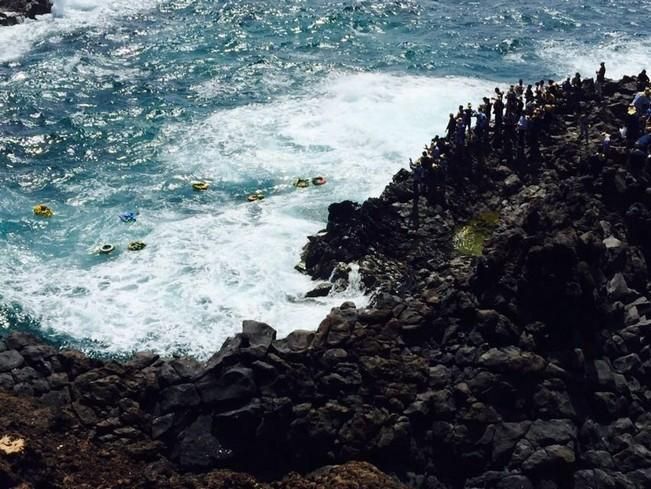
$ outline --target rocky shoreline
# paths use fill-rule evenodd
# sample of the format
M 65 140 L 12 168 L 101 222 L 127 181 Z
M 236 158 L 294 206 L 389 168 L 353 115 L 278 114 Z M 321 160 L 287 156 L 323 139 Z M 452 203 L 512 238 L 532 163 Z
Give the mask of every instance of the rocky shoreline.
M 50 13 L 52 8 L 52 4 L 50 0 L 0 0 L 0 26 L 9 26 L 21 23 L 27 18 L 34 18 L 38 15 Z
M 558 99 L 541 142 L 541 156 L 505 164 L 496 152 L 481 156 L 471 148 L 469 171 L 445 181 L 447 199 L 418 201 L 420 227 L 412 226 L 414 173 L 400 170 L 379 198 L 359 204 L 348 202 L 331 205 L 326 232 L 310 238 L 303 257 L 307 271 L 315 278 L 336 280 L 338 273 L 355 261 L 367 287 L 376 291 L 371 308 L 359 309 L 350 302 L 332 310 L 315 331 L 296 331 L 280 341 L 271 326 L 251 321 L 204 364 L 189 358 L 164 358 L 141 352 L 125 363 L 92 359 L 78 352 L 56 349 L 25 333 L 11 333 L 0 342 L 0 388 L 4 409 L 0 419 L 0 487 L 34 487 L 396 488 L 449 489 L 635 489 L 651 487 L 651 305 L 647 262 L 651 257 L 651 164 L 616 140 L 605 155 L 594 154 L 602 132 L 617 134 L 637 87 L 634 78 L 606 82 L 599 97 L 591 80 L 583 82 L 580 105 L 590 120 L 592 143 L 579 145 L 577 113 L 569 101 Z M 454 253 L 453 230 L 485 210 L 500 214 L 499 224 L 479 258 Z M 24 441 L 24 448 L 11 454 L 2 448 L 2 436 Z

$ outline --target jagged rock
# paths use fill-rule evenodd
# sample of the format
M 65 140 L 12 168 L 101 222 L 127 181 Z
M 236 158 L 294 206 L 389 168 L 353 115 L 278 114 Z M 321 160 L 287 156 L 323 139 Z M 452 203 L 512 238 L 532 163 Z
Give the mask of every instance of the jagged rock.
M 610 297 L 616 300 L 623 299 L 627 297 L 631 294 L 631 290 L 629 289 L 623 274 L 617 273 L 608 283 L 607 287 L 607 291 Z
M 264 323 L 255 321 L 245 320 L 243 323 L 243 334 L 248 340 L 250 347 L 259 348 L 266 352 L 276 338 L 276 331 L 270 326 Z
M 165 388 L 160 393 L 160 407 L 162 412 L 165 413 L 181 408 L 186 408 L 199 405 L 201 401 L 199 394 L 193 384 L 180 384 Z
M 166 433 L 172 428 L 175 416 L 174 413 L 170 413 L 163 416 L 159 417 L 153 419 L 152 423 L 151 432 L 152 438 L 157 439 L 164 435 Z
M 205 376 L 200 380 L 196 384 L 201 396 L 202 401 L 207 404 L 247 400 L 254 396 L 256 389 L 253 372 L 250 368 L 234 367 L 225 371 L 218 379 L 211 376 Z
M 522 465 L 522 469 L 526 472 L 530 472 L 544 470 L 552 470 L 575 464 L 575 454 L 573 450 L 563 445 L 551 445 L 536 451 L 525 460 Z
M 329 282 L 324 283 L 320 284 L 316 287 L 305 294 L 305 298 L 313 298 L 324 297 L 328 296 L 333 287 L 333 284 Z
M 224 448 L 212 433 L 212 420 L 210 416 L 206 415 L 201 415 L 186 430 L 179 435 L 179 441 L 177 447 L 177 457 L 180 465 L 185 469 L 205 469 L 214 466 L 230 457 L 230 450 Z
M 508 168 L 492 150 L 481 165 L 468 165 L 467 175 L 449 174 L 445 199 L 420 197 L 418 230 L 412 224 L 413 174 L 401 170 L 381 195 L 360 205 L 348 202 L 331 206 L 327 232 L 312 236 L 305 250 L 305 270 L 315 279 L 344 281 L 353 260 L 358 262 L 363 283 L 376 290 L 367 309 L 346 302 L 332 311 L 315 332 L 297 331 L 278 341 L 271 326 L 251 321 L 204 364 L 185 358 L 160 359 L 152 354 L 138 354 L 126 363 L 90 359 L 77 352 L 56 351 L 28 335 L 13 335 L 0 342 L 0 358 L 22 362 L 0 373 L 0 389 L 21 394 L 20 400 L 39 399 L 38 410 L 59 412 L 50 423 L 56 436 L 38 438 L 38 450 L 30 454 L 29 483 L 38 487 L 42 466 L 50 467 L 48 444 L 80 434 L 104 457 L 119 453 L 124 464 L 145 460 L 122 487 L 220 487 L 210 470 L 218 467 L 243 468 L 272 479 L 298 469 L 304 474 L 319 466 L 357 458 L 368 459 L 422 489 L 479 488 L 595 488 L 632 489 L 648 486 L 651 470 L 651 318 L 647 257 L 651 256 L 651 197 L 647 191 L 651 177 L 645 163 L 636 167 L 619 143 L 608 158 L 588 156 L 572 142 L 576 110 L 559 96 L 559 111 L 550 114 L 540 161 L 518 161 L 518 168 Z M 635 80 L 608 85 L 609 100 L 598 105 L 587 91 L 582 101 L 593 125 L 618 127 L 635 88 Z M 451 238 L 459 224 L 471 222 L 488 210 L 499 215 L 498 227 L 490 227 L 480 258 L 456 255 Z M 333 479 L 312 474 L 309 483 L 331 488 Z M 386 479 L 377 479 L 378 489 L 390 487 Z
M 621 247 L 622 246 L 622 242 L 613 236 L 611 234 L 609 237 L 603 240 L 603 243 L 606 248 L 610 250 L 611 249 L 616 249 Z
M 542 371 L 545 367 L 545 360 L 541 357 L 533 353 L 523 351 L 515 347 L 507 347 L 503 348 L 493 348 L 480 356 L 477 363 L 482 367 L 500 372 L 536 373 Z

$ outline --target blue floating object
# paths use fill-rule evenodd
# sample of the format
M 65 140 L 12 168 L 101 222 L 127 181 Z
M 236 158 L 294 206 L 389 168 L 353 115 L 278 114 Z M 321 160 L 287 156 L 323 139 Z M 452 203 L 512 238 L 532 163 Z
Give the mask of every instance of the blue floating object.
M 136 219 L 137 213 L 132 211 L 128 211 L 119 214 L 119 217 L 122 222 L 136 222 Z

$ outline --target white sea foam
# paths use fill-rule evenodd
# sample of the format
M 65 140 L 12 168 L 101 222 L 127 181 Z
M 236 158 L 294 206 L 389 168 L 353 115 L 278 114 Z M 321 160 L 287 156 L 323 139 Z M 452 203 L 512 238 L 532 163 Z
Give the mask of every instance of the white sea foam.
M 605 62 L 607 67 L 607 76 L 615 79 L 620 78 L 624 75 L 636 75 L 644 68 L 651 68 L 649 64 L 649 53 L 651 49 L 651 39 L 647 38 L 643 39 L 626 37 L 619 33 L 612 33 L 604 37 L 603 41 L 597 45 L 591 46 L 586 46 L 574 40 L 554 41 L 548 41 L 542 42 L 538 54 L 559 76 L 572 75 L 578 71 L 585 77 L 594 77 L 601 61 Z
M 36 20 L 27 19 L 24 23 L 0 29 L 0 63 L 12 62 L 19 59 L 32 49 L 33 45 L 50 40 L 62 34 L 85 28 L 107 25 L 116 17 L 125 16 L 144 9 L 149 8 L 156 4 L 160 0 L 142 0 L 135 2 L 128 0 L 113 0 L 109 2 L 102 0 L 55 0 L 53 5 L 52 14 L 38 16 Z
M 144 209 L 135 227 L 116 226 L 115 220 L 74 224 L 89 214 L 88 205 L 71 201 L 48 226 L 60 226 L 69 243 L 71 233 L 79 233 L 79 244 L 69 258 L 47 260 L 35 257 L 33 248 L 12 249 L 0 263 L 0 289 L 40 319 L 42 325 L 77 338 L 96 340 L 106 352 L 149 348 L 168 353 L 184 349 L 202 358 L 219 347 L 225 338 L 240 330 L 242 319 L 264 320 L 278 329 L 281 336 L 299 328 L 314 329 L 330 308 L 348 299 L 362 306 L 366 300 L 358 285 L 331 297 L 307 300 L 301 297 L 317 284 L 294 270 L 307 236 L 323 228 L 328 204 L 346 198 L 361 200 L 371 195 L 378 195 L 393 173 L 406 164 L 409 156 L 418 156 L 423 144 L 446 124 L 447 114 L 458 105 L 487 94 L 494 84 L 465 78 L 434 78 L 372 74 L 338 74 L 296 96 L 283 97 L 269 103 L 220 111 L 194 126 L 169 126 L 161 137 L 164 150 L 160 158 L 167 171 L 140 191 L 165 198 L 178 193 L 192 178 L 209 178 L 213 183 L 210 191 L 181 201 L 177 206 L 154 211 Z M 252 192 L 259 185 L 266 185 L 267 198 L 258 205 L 228 193 L 250 182 Z M 106 259 L 84 256 L 88 249 L 106 240 L 122 246 L 119 255 Z M 329 184 L 297 191 L 290 185 L 294 177 L 324 175 Z M 141 237 L 149 246 L 137 254 L 124 251 L 126 240 Z M 86 191 L 107 194 L 107 185 Z M 96 236 L 98 241 L 86 242 L 87 235 Z M 354 270 L 351 281 L 360 284 Z

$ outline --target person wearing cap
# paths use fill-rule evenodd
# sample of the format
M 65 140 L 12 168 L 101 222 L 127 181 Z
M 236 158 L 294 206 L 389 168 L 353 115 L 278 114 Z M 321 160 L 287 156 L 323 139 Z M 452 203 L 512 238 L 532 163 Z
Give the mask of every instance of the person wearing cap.
M 649 81 L 650 81 L 645 69 L 643 69 L 639 75 L 638 73 L 637 80 L 637 89 L 638 91 L 642 91 L 649 86 Z
M 601 61 L 600 66 L 600 67 L 596 73 L 597 74 L 597 78 L 596 79 L 597 83 L 604 83 L 605 81 L 605 76 L 606 72 L 605 63 Z
M 624 125 L 626 132 L 626 136 L 627 142 L 632 143 L 638 139 L 640 135 L 641 129 L 640 119 L 638 111 L 634 105 L 630 105 L 628 108 L 627 113 L 624 120 Z

